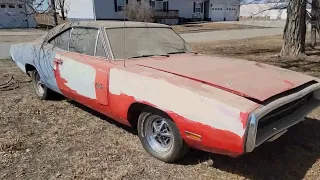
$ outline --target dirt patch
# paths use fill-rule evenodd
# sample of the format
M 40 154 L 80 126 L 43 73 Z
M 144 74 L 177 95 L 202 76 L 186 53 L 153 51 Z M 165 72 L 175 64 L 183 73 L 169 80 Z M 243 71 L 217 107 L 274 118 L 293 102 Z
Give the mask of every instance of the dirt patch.
M 223 179 L 227 180 L 236 179 L 318 179 L 320 175 L 320 121 L 320 109 L 315 110 L 304 122 L 293 128 L 289 132 L 273 143 L 264 144 L 251 153 L 238 158 L 233 158 L 192 150 L 185 159 L 175 164 L 166 164 L 151 157 L 144 151 L 134 129 L 127 128 L 104 116 L 67 99 L 59 98 L 54 101 L 41 101 L 36 98 L 27 75 L 23 74 L 10 60 L 0 60 L 0 179 L 131 179 Z M 271 57 L 277 52 L 273 46 L 279 47 L 278 40 L 271 38 L 264 39 L 243 40 L 206 44 L 200 44 L 192 45 L 198 50 L 210 54 L 218 53 L 223 56 L 244 57 L 262 62 L 266 59 L 266 63 L 277 62 Z M 2 88 L 14 76 L 14 81 L 9 82 L 10 86 L 17 87 L 10 90 Z M 308 69 L 304 70 L 298 69 L 307 73 L 314 71 Z M 269 45 L 263 45 L 263 41 Z
M 250 25 L 234 24 L 220 23 L 210 22 L 208 23 L 196 23 L 192 24 L 176 25 L 171 26 L 176 32 L 181 34 L 184 33 L 205 32 L 208 31 L 231 30 L 238 29 L 247 29 L 266 28 L 268 27 L 252 26 Z

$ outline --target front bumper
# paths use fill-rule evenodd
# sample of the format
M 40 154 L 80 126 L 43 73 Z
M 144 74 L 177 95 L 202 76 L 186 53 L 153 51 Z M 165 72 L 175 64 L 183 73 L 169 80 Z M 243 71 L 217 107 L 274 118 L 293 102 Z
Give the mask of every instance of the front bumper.
M 265 105 L 262 105 L 257 109 L 250 114 L 248 119 L 247 130 L 246 136 L 244 144 L 245 144 L 244 151 L 245 153 L 251 152 L 257 147 L 266 141 L 272 138 L 285 131 L 289 128 L 302 121 L 309 113 L 320 105 L 320 83 L 316 83 L 300 91 L 278 99 L 271 102 Z M 262 129 L 259 129 L 259 134 L 258 131 L 259 120 L 268 113 L 280 107 L 300 98 L 301 98 L 311 93 L 313 97 L 306 103 L 298 109 L 291 114 L 270 124 Z

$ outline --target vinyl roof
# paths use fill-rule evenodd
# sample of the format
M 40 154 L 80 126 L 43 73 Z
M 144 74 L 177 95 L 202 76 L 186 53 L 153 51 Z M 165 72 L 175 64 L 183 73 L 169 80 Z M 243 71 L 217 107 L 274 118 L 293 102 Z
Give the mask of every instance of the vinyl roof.
M 50 39 L 57 34 L 71 27 L 82 27 L 101 28 L 120 28 L 127 27 L 125 28 L 136 27 L 165 27 L 169 28 L 169 26 L 163 24 L 153 23 L 141 22 L 125 21 L 101 21 L 97 20 L 99 21 L 81 21 L 67 22 L 63 24 L 59 25 L 55 27 L 49 31 L 45 38 L 48 39 Z

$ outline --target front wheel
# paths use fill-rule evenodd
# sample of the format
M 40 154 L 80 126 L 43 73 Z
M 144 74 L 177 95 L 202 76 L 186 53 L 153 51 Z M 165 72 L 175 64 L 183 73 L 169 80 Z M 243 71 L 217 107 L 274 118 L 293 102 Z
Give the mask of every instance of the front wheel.
M 184 156 L 188 152 L 188 147 L 182 138 L 178 129 L 174 122 L 167 116 L 163 113 L 159 111 L 155 110 L 149 110 L 144 111 L 139 117 L 138 126 L 138 134 L 141 142 L 145 150 L 154 157 L 165 162 L 171 163 L 178 160 Z

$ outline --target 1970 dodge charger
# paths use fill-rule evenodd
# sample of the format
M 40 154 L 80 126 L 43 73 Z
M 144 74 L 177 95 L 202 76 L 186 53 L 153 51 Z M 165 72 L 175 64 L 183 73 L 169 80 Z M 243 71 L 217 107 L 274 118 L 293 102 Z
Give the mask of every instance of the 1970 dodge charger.
M 12 45 L 10 52 L 13 60 L 21 70 L 31 76 L 36 95 L 42 100 L 48 99 L 56 92 L 112 118 L 120 123 L 137 128 L 139 137 L 144 149 L 154 157 L 166 162 L 173 162 L 184 156 L 190 147 L 206 151 L 235 157 L 252 151 L 264 142 L 275 140 L 283 134 L 292 126 L 297 124 L 314 109 L 319 106 L 320 94 L 320 86 L 319 79 L 307 75 L 268 65 L 244 60 L 204 55 L 193 52 L 186 42 L 168 26 L 155 23 L 103 21 L 82 21 L 59 25 L 34 42 Z

